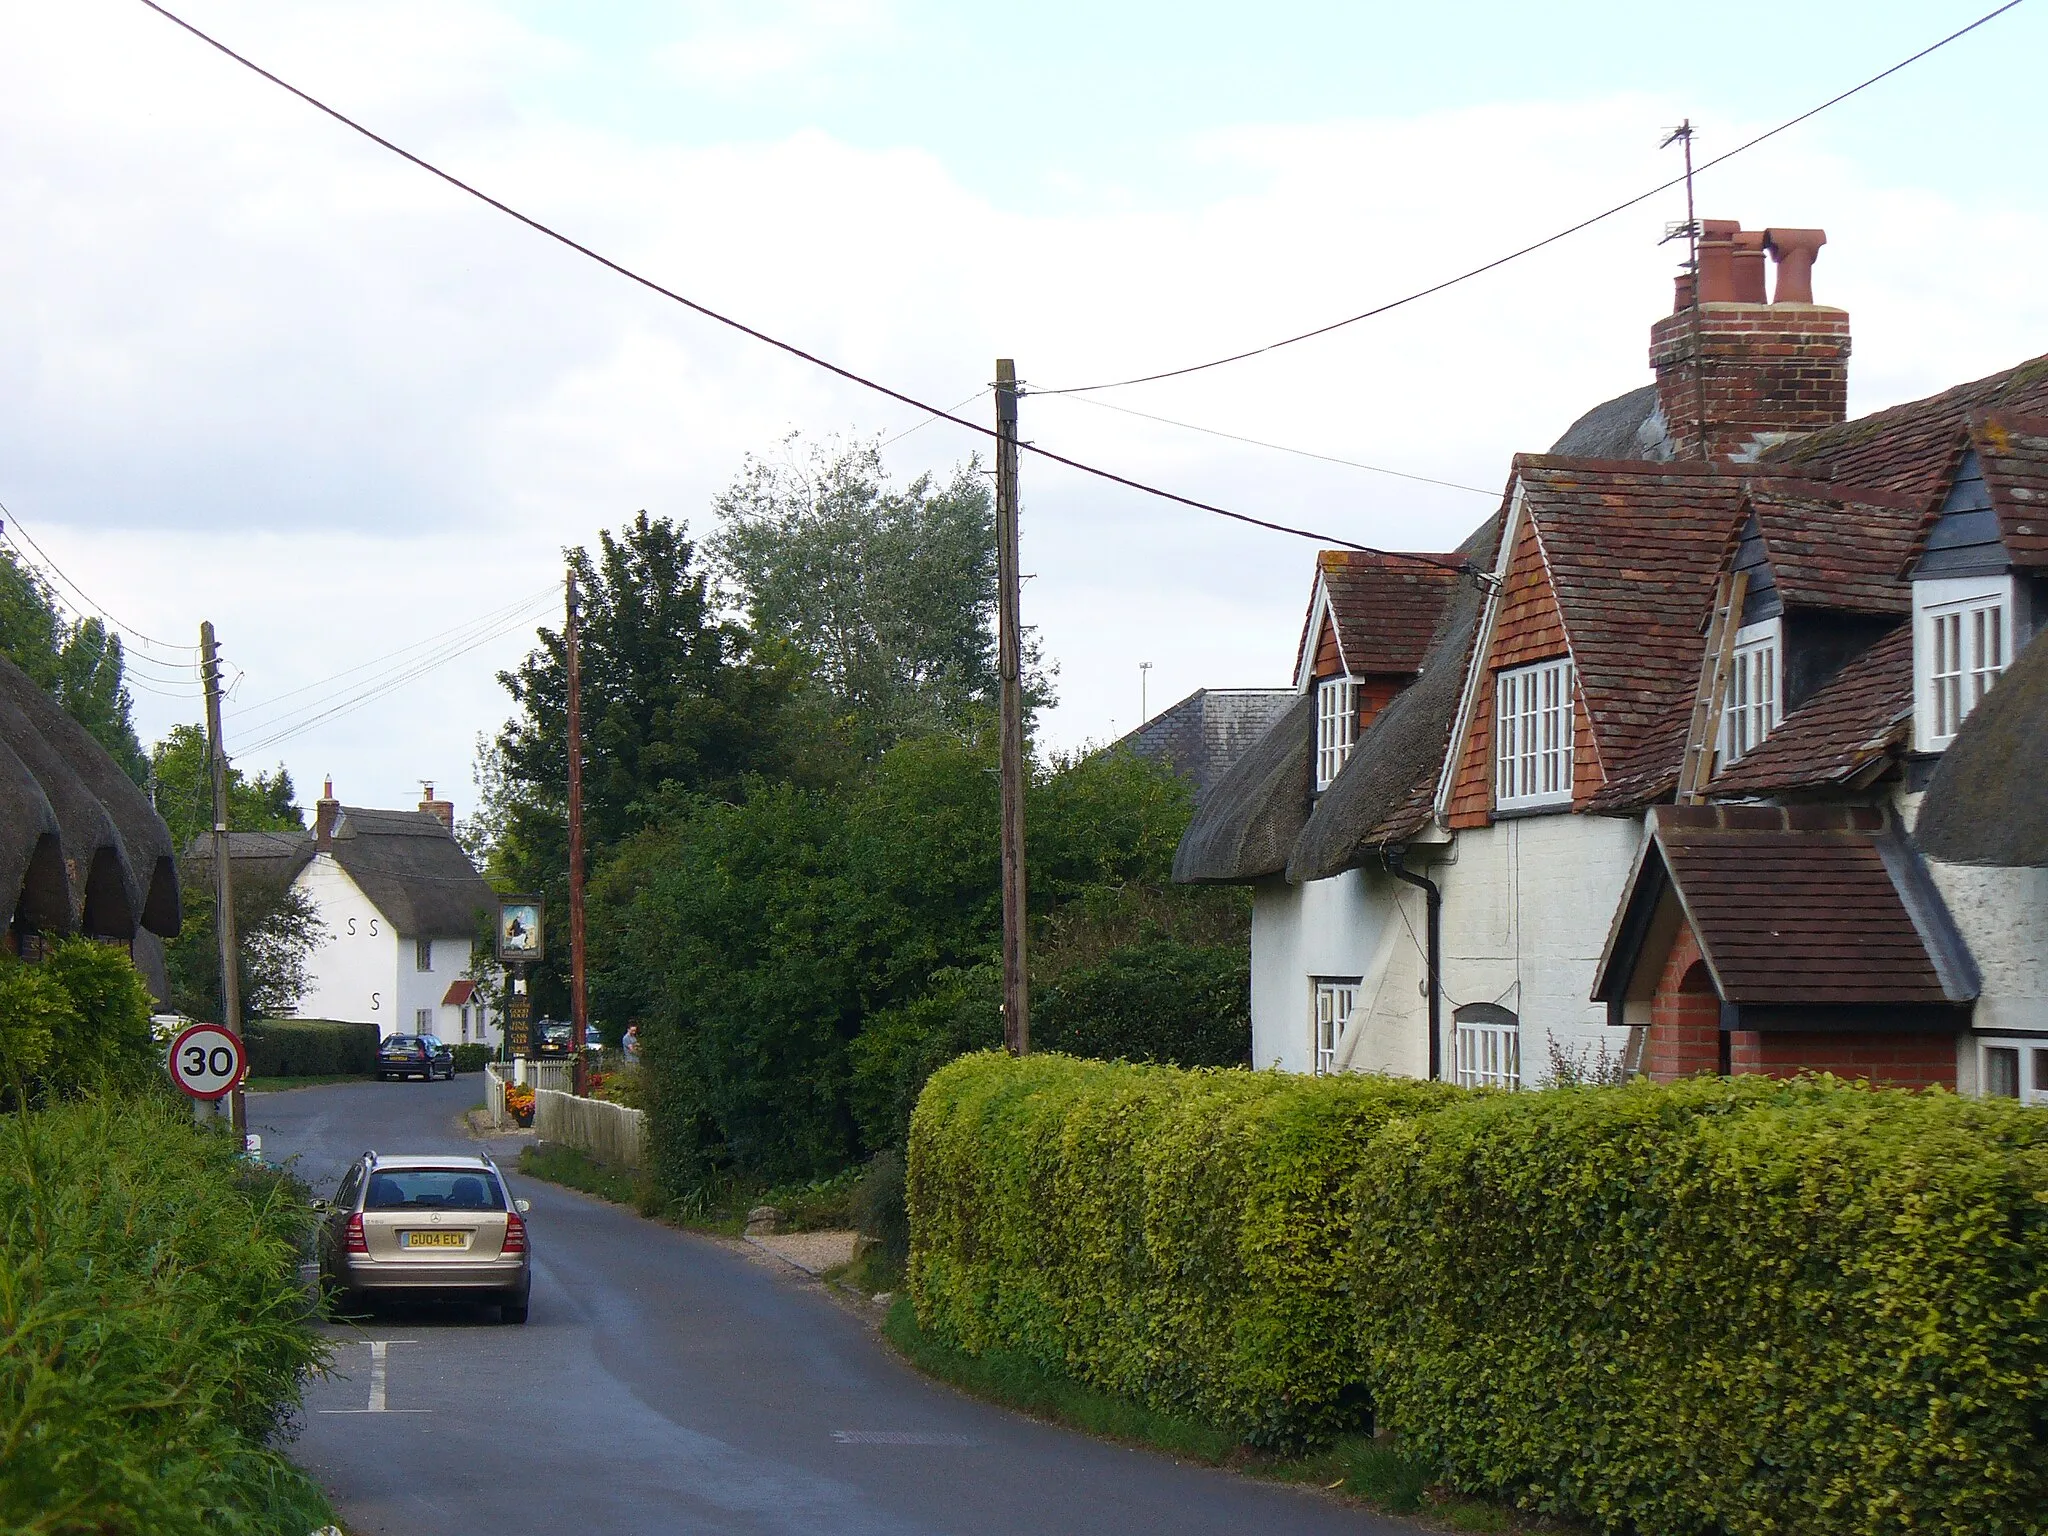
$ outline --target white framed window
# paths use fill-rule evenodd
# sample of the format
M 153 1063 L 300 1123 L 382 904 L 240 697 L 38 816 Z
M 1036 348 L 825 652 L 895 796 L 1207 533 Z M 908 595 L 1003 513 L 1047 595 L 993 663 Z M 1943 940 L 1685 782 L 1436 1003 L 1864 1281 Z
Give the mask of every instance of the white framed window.
M 433 969 L 432 954 L 432 939 L 420 938 L 415 940 L 415 958 L 416 970 L 420 972 L 429 972 Z
M 1348 676 L 1323 680 L 1318 684 L 1315 788 L 1320 792 L 1329 786 L 1347 761 L 1357 738 L 1357 682 Z
M 2048 1105 L 2048 1040 L 1994 1039 L 1980 1041 L 1979 1080 L 1983 1097 L 2016 1100 L 2028 1105 Z
M 1355 1011 L 1358 983 L 1357 978 L 1322 978 L 1315 981 L 1315 1014 L 1313 1040 L 1313 1075 L 1331 1075 L 1335 1070 L 1336 1056 Z
M 1569 657 L 1503 671 L 1497 676 L 1495 804 L 1501 809 L 1568 804 L 1572 796 L 1573 762 L 1573 667 Z
M 1513 1012 L 1494 1004 L 1472 1004 L 1460 1007 L 1454 1013 L 1456 1080 L 1462 1086 L 1517 1090 L 1522 1086 L 1519 1021 Z
M 1720 745 L 1720 763 L 1733 764 L 1762 743 L 1773 730 L 1781 714 L 1782 692 L 1779 621 L 1774 619 L 1740 629 L 1737 635 L 1724 699 Z
M 417 1034 L 433 1034 L 433 1010 L 429 1008 L 421 1008 L 416 1010 L 415 1018 Z
M 1941 750 L 1955 736 L 1965 718 L 1998 681 L 2013 656 L 2010 578 L 2002 577 L 1933 579 L 1915 583 L 1916 632 L 1915 647 L 1917 745 L 1923 750 Z

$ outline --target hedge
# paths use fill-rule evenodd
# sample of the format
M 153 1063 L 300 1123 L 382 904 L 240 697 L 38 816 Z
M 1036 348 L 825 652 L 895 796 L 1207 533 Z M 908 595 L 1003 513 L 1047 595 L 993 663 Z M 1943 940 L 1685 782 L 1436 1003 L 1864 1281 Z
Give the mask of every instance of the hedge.
M 472 1042 L 455 1045 L 453 1049 L 454 1066 L 458 1073 L 482 1072 L 492 1056 L 491 1048 L 485 1044 Z
M 195 1127 L 187 1102 L 162 1091 L 122 1099 L 75 1101 L 37 1113 L 0 1116 L 0 1529 L 57 1536 L 146 1531 L 155 1536 L 242 1533 L 300 1536 L 332 1519 L 318 1488 L 276 1449 L 306 1372 L 322 1364 L 326 1348 L 311 1326 L 297 1262 L 311 1212 L 285 1177 L 241 1162 L 233 1138 Z
M 1761 1536 L 1797 1532 L 2048 1532 L 2048 1118 L 2016 1106 L 1810 1080 L 1741 1079 L 1488 1095 L 1396 1080 L 1194 1071 L 979 1055 L 936 1073 L 915 1112 L 910 1143 L 911 1293 L 923 1326 L 969 1350 L 1017 1349 L 1095 1386 L 1217 1422 L 1256 1444 L 1300 1444 L 1369 1425 L 1397 1431 L 1453 1484 L 1621 1530 Z
M 282 1078 L 374 1073 L 380 1034 L 375 1024 L 303 1019 L 274 1019 L 249 1022 L 242 1031 L 251 1076 Z

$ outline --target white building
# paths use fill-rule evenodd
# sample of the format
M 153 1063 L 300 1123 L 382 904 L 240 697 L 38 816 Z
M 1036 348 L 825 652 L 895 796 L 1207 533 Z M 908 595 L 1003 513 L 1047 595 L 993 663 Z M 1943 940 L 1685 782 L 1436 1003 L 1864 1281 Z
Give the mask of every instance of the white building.
M 381 1034 L 432 1033 L 449 1043 L 499 1044 L 499 1029 L 485 999 L 489 989 L 472 969 L 472 942 L 484 932 L 497 898 L 453 836 L 453 806 L 428 794 L 415 812 L 343 807 L 332 796 L 331 781 L 317 807 L 312 833 L 239 833 L 230 840 L 235 869 L 288 881 L 310 900 L 325 930 L 307 963 L 309 986 L 299 1008 L 300 1016 L 375 1024 Z

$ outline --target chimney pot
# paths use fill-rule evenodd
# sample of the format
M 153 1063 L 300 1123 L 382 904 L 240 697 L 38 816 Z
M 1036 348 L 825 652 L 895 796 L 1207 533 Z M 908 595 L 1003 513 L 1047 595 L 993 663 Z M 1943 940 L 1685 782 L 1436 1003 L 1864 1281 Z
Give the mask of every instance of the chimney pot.
M 436 817 L 452 835 L 454 829 L 454 808 L 451 801 L 434 798 L 432 782 L 423 782 L 424 795 L 418 806 L 418 811 Z
M 1736 301 L 1735 284 L 1733 272 L 1734 240 L 1740 229 L 1739 220 L 1702 220 L 1698 248 L 1699 270 L 1699 302 L 1704 303 L 1724 303 Z
M 333 794 L 332 776 L 326 779 L 322 797 L 315 803 L 315 851 L 324 853 L 332 851 L 334 833 L 338 822 L 340 807 Z
M 1766 235 L 1760 231 L 1737 231 L 1733 237 L 1734 248 L 1731 257 L 1732 283 L 1736 302 L 1762 304 L 1766 302 L 1765 281 L 1765 255 Z
M 1773 303 L 1813 304 L 1812 269 L 1820 247 L 1826 243 L 1826 232 L 1820 229 L 1771 228 L 1765 231 L 1766 245 L 1777 264 L 1776 285 Z

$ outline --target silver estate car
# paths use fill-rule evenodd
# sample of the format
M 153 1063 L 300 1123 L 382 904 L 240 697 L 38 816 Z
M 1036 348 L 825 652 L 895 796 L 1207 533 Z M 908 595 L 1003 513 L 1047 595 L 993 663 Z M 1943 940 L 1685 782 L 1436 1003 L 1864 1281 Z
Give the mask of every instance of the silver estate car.
M 487 1156 L 382 1156 L 371 1150 L 350 1166 L 327 1207 L 317 1240 L 321 1273 L 345 1312 L 378 1298 L 469 1300 L 497 1304 L 502 1322 L 523 1324 L 527 1321 L 531 1280 L 531 1242 L 524 1216 L 528 1202 L 511 1199 L 496 1164 Z

